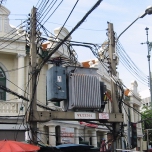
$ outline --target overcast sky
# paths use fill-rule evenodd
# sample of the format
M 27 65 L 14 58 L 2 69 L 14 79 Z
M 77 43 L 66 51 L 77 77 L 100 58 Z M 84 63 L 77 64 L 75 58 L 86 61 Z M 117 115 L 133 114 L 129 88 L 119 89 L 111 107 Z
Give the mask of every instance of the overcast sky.
M 72 40 L 78 41 L 95 43 L 100 44 L 104 42 L 107 38 L 106 33 L 107 25 L 107 21 L 113 23 L 114 29 L 118 36 L 130 23 L 131 23 L 141 14 L 142 14 L 149 5 L 152 5 L 152 0 L 128 0 L 130 1 L 122 0 L 103 0 L 98 8 L 93 12 L 91 14 L 76 32 L 72 36 Z M 146 45 L 139 44 L 146 41 L 146 35 L 145 28 L 148 27 L 149 29 L 149 41 L 152 41 L 152 16 L 148 15 L 134 23 L 119 39 L 123 47 L 127 53 L 140 70 L 144 72 L 148 77 L 149 73 L 148 70 L 147 49 Z M 7 0 L 2 4 L 10 10 L 11 14 L 9 17 L 11 25 L 17 26 L 21 23 L 21 19 L 23 20 L 27 18 L 27 14 L 31 12 L 31 8 L 37 4 L 38 0 Z M 77 0 L 64 0 L 60 7 L 48 21 L 45 26 L 49 31 L 53 33 L 53 29 L 62 25 L 67 17 L 72 8 L 76 1 Z M 65 27 L 70 31 L 76 24 L 86 13 L 93 5 L 97 0 L 79 0 L 79 1 L 75 9 L 67 23 Z M 120 62 L 118 67 L 119 75 L 125 85 L 129 88 L 132 81 L 137 79 L 131 75 Z M 79 61 L 83 61 L 95 58 L 90 51 L 82 48 L 78 48 L 78 55 Z M 138 92 L 149 88 L 138 81 L 137 80 L 138 86 Z

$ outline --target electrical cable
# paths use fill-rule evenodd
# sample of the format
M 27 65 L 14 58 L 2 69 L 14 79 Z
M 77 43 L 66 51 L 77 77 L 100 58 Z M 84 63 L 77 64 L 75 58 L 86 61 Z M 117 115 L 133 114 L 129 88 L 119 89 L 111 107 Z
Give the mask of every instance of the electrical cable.
M 61 43 L 56 46 L 55 47 L 51 52 L 51 53 L 48 54 L 48 56 L 44 58 L 44 60 L 40 63 L 39 68 L 40 70 L 43 66 L 49 59 L 52 55 L 53 54 L 57 51 L 55 50 L 59 50 L 58 49 L 69 37 L 84 21 L 93 10 L 100 4 L 102 0 L 98 0 L 96 4 L 95 2 L 95 4 L 86 14 L 77 24 L 71 31 L 72 32 L 68 32 L 70 33 L 65 37 Z
M 122 63 L 127 69 L 128 70 L 138 79 L 139 79 L 143 82 L 145 83 L 145 81 L 147 85 L 148 83 L 148 77 L 144 75 L 142 71 L 141 73 L 141 69 L 140 71 L 138 68 L 129 57 L 123 49 L 118 46 L 117 49 L 118 55 L 120 56 L 120 60 Z M 130 62 L 131 65 L 129 65 Z M 133 73 L 131 71 L 132 69 Z M 119 50 L 121 49 L 121 51 Z
M 47 13 L 45 14 L 45 12 L 43 14 L 42 16 L 45 14 L 45 17 L 44 16 L 42 20 L 39 21 L 42 23 L 42 21 L 44 20 L 47 14 L 49 13 L 51 9 L 54 7 L 55 4 L 56 4 L 57 0 L 53 3 L 54 0 L 50 4 L 46 9 L 45 11 L 47 11 Z M 57 6 L 48 18 L 47 18 L 47 21 L 52 16 L 61 4 L 63 2 L 63 0 L 61 0 L 61 2 Z M 53 5 L 51 6 L 51 4 Z M 43 23 L 42 25 L 44 25 Z M 49 8 L 49 10 L 48 9 Z M 53 4 L 52 3 L 53 3 Z M 47 11 L 48 10 L 48 11 Z M 44 21 L 45 22 L 45 21 Z
M 37 1 L 36 8 L 37 6 L 39 7 L 41 4 L 43 0 L 42 1 L 40 0 Z M 39 3 L 41 1 L 41 3 L 40 4 Z M 39 6 L 38 5 L 39 4 Z
M 132 65 L 129 65 L 129 60 L 128 62 L 126 58 L 124 58 L 124 55 L 120 54 L 119 55 L 121 56 L 120 60 L 123 59 L 124 60 L 126 65 L 128 66 L 129 70 L 132 70 L 133 71 L 133 75 L 134 73 L 136 77 L 139 78 L 144 82 L 146 82 L 146 79 L 148 84 L 148 80 L 147 77 L 143 78 L 142 78 L 140 73 L 136 71 L 138 70 L 134 69 L 133 69 Z M 123 61 L 122 62 L 123 64 Z
M 140 74 L 141 73 L 147 77 L 147 75 L 142 72 L 135 64 L 127 54 L 124 49 L 120 43 L 120 41 L 118 44 L 123 52 L 125 53 L 125 57 L 126 55 L 127 57 L 134 66 L 136 70 L 137 68 Z
M 47 9 L 46 7 L 49 1 L 49 0 L 47 2 L 46 4 L 45 7 L 43 7 L 43 8 L 41 7 L 43 9 L 39 10 L 39 13 L 40 13 L 39 18 L 38 18 L 39 20 L 43 17 L 43 19 L 40 22 L 42 22 L 46 16 L 46 15 L 48 15 L 49 12 L 50 12 L 50 10 L 52 9 L 55 4 L 57 2 L 57 0 L 53 3 L 54 0 L 51 1 L 51 3 L 48 5 Z M 45 17 L 43 17 L 44 15 Z M 51 4 L 52 4 L 52 7 Z M 41 10 L 43 10 L 41 11 Z M 53 3 L 53 4 L 52 3 Z M 46 9 L 45 8 L 46 8 Z M 49 9 L 49 10 L 48 9 Z M 48 11 L 47 10 L 48 10 Z M 47 12 L 46 11 L 47 11 Z
M 60 30 L 58 34 L 55 39 L 56 40 L 61 32 L 63 28 L 67 22 L 69 18 L 74 10 L 79 0 L 77 0 L 75 4 L 69 14 L 63 25 Z M 53 42 L 51 46 L 50 49 L 53 45 Z M 43 26 L 45 23 L 44 21 Z M 61 2 L 62 2 L 62 1 L 61 0 Z M 60 4 L 61 4 L 61 3 L 60 2 Z
M 148 84 L 144 82 L 146 81 L 141 80 L 137 73 L 136 72 L 132 71 L 131 70 L 130 66 L 131 68 L 130 64 L 129 66 L 124 63 L 121 59 L 120 57 L 120 61 L 126 68 L 135 78 L 143 84 L 147 86 Z M 122 57 L 124 56 L 119 56 Z M 137 74 L 137 77 L 136 75 Z
M 90 29 L 82 28 L 78 28 L 78 30 L 82 30 L 93 31 L 97 32 L 102 31 L 106 31 L 106 29 L 102 30 L 98 29 Z M 49 23 L 59 25 L 63 25 L 60 23 L 50 22 L 46 22 Z M 66 27 L 73 27 L 70 25 L 66 25 Z
M 9 72 L 16 71 L 29 66 L 30 65 L 28 65 L 18 68 L 7 70 L 3 72 Z
M 42 12 L 44 11 L 46 7 L 48 2 L 49 2 L 49 0 L 45 0 L 45 1 L 41 1 L 41 4 L 40 4 L 38 8 L 39 14 L 43 14 L 41 13 L 45 14 Z M 42 3 L 43 2 L 43 5 Z M 40 8 L 40 6 L 41 6 L 41 7 Z M 39 16 L 39 18 L 40 18 L 40 17 Z
M 27 21 L 29 20 L 24 20 L 26 21 L 22 21 L 24 22 L 20 24 L 14 29 L 13 29 L 7 33 L 3 36 L 3 40 L 2 38 L 1 41 L 5 41 L 6 39 L 9 40 L 7 39 L 10 35 L 11 36 L 15 33 L 17 28 Z M 8 39 L 11 40 L 12 40 L 13 37 L 12 37 L 10 38 Z M 16 36 L 18 35 L 17 33 Z M 2 44 L 4 44 L 3 42 Z M 1 43 L 0 45 L 1 47 Z M 1 37 L 0 36 L 0 38 L 1 38 Z
M 1 48 L 0 49 L 1 50 L 5 48 L 11 44 L 18 40 L 22 37 L 23 37 L 23 35 L 18 38 L 14 40 L 8 44 Z M 0 44 L 0 46 L 1 46 L 1 45 Z

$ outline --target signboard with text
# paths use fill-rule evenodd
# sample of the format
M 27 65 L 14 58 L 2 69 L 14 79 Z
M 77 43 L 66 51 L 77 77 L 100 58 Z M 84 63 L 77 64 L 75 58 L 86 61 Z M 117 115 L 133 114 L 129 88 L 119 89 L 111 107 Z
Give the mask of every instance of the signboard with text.
M 107 113 L 99 113 L 99 119 L 109 119 L 109 114 Z
M 75 112 L 75 119 L 96 119 L 96 114 L 95 113 L 87 112 Z
M 74 143 L 74 128 L 62 127 L 61 128 L 61 143 L 65 143 L 63 144 L 68 143 L 66 144 L 70 143 Z

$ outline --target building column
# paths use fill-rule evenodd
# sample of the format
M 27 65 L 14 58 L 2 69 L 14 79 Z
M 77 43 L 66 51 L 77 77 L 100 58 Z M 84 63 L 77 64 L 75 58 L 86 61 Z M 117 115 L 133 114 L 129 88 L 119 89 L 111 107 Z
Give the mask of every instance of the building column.
M 75 141 L 75 144 L 79 144 L 79 129 L 77 128 L 75 128 L 75 134 L 74 135 L 75 139 L 74 137 Z
M 107 141 L 107 134 L 108 133 L 104 132 L 103 138 Z
M 56 139 L 55 126 L 54 125 L 52 126 L 48 126 L 49 128 L 49 145 L 54 146 L 56 146 Z
M 140 138 L 140 151 L 142 152 L 143 150 L 143 138 Z
M 107 132 L 104 132 L 103 134 L 103 138 L 107 141 L 105 142 L 108 142 Z M 106 145 L 106 148 L 108 148 L 108 145 Z
M 40 131 L 39 136 L 38 142 L 39 141 L 39 139 L 42 144 L 47 144 L 47 137 L 48 139 L 47 135 L 49 134 L 47 131 L 46 126 L 41 125 L 41 127 L 39 124 L 39 133 Z
M 89 142 L 89 135 L 88 131 L 89 131 L 85 126 L 84 128 L 84 140 L 85 142 Z
M 130 108 L 130 114 L 131 122 L 134 122 L 134 115 L 133 108 Z M 133 107 L 133 105 L 134 104 L 130 103 L 130 106 Z
M 18 88 L 19 86 L 18 90 L 18 94 L 19 94 L 24 96 L 24 91 L 21 91 L 26 89 L 24 89 L 25 81 L 24 79 L 25 75 L 24 69 L 25 71 L 25 69 L 21 67 L 24 67 L 25 66 L 24 61 L 26 55 L 24 54 L 18 54 Z M 19 99 L 20 102 L 22 99 Z
M 18 72 L 17 70 L 18 74 L 17 84 L 18 86 L 18 94 L 24 96 L 25 96 L 24 93 L 26 93 L 22 90 L 25 90 L 25 86 L 24 88 L 25 84 L 25 71 L 24 73 L 25 69 L 26 68 L 23 68 L 25 65 L 24 61 L 25 63 L 25 56 L 27 55 L 23 54 L 19 54 L 17 55 L 18 59 Z M 19 101 L 18 106 L 18 112 L 19 110 L 21 115 L 21 113 L 24 114 L 26 110 L 25 104 L 23 105 L 22 99 L 18 99 L 18 103 Z
M 138 115 L 138 121 L 142 120 L 141 119 L 141 115 L 139 113 Z M 142 128 L 142 124 L 141 126 L 142 123 L 138 123 L 138 127 L 140 128 Z M 140 111 L 140 107 L 139 106 L 137 110 Z M 141 129 L 141 130 L 142 130 L 143 129 Z
M 92 130 L 92 146 L 97 147 L 97 135 L 96 130 Z

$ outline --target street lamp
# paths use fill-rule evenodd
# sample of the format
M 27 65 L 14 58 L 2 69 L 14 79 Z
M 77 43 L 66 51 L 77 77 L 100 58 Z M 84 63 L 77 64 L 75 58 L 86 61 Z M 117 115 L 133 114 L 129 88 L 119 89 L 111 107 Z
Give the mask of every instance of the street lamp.
M 117 38 L 117 43 L 118 41 L 118 40 L 123 33 L 132 25 L 140 18 L 142 18 L 148 14 L 149 15 L 151 15 L 152 13 L 152 6 L 148 6 L 144 13 L 143 14 L 138 16 L 125 30 L 121 32 L 119 36 Z
M 121 35 L 131 26 L 140 18 L 142 18 L 147 15 L 151 15 L 152 13 L 152 6 L 148 6 L 144 13 L 143 14 L 138 16 L 127 28 L 124 28 L 126 29 L 122 31 L 119 35 L 116 40 L 116 45 Z M 150 81 L 149 79 L 150 83 L 150 89 L 151 103 L 152 105 L 152 84 L 151 79 L 150 64 L 150 59 L 149 50 L 150 46 L 151 45 L 147 44 L 148 48 L 148 57 L 147 55 L 149 66 L 149 77 Z M 147 41 L 149 44 L 148 40 L 147 38 Z
M 144 43 L 140 43 L 143 44 L 147 44 L 148 55 L 147 55 L 149 70 L 149 79 L 150 91 L 150 95 L 151 107 L 152 105 L 152 85 L 151 76 L 150 63 L 150 53 L 152 46 L 151 47 L 152 43 L 149 42 L 148 37 L 148 32 L 149 28 L 146 27 L 145 29 L 146 31 L 147 41 Z
M 147 14 L 150 15 L 152 14 L 152 6 L 148 6 L 144 13 L 143 14 L 138 16 L 133 22 L 120 33 L 116 40 L 116 46 L 117 44 L 117 43 L 121 35 L 130 27 L 140 18 L 142 18 L 146 16 Z M 129 138 L 128 143 L 130 147 L 131 142 L 130 144 L 130 132 L 128 128 L 128 140 Z M 130 124 L 130 121 L 127 122 Z M 151 80 L 150 79 L 150 81 L 151 81 Z

